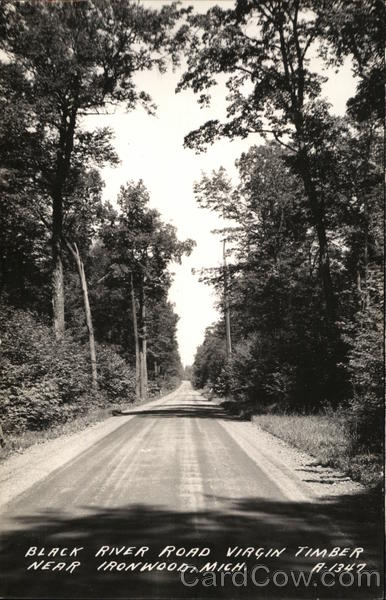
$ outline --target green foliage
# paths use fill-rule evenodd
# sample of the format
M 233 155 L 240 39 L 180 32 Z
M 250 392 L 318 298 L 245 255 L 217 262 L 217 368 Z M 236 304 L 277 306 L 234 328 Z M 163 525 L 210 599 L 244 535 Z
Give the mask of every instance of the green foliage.
M 104 0 L 96 5 L 91 2 L 76 3 L 60 2 L 56 3 L 2 2 L 3 34 L 0 39 L 0 48 L 5 58 L 0 65 L 1 104 L 5 111 L 1 140 L 2 158 L 0 167 L 7 170 L 10 180 L 8 186 L 23 189 L 25 198 L 39 204 L 40 212 L 57 197 L 66 202 L 76 189 L 78 176 L 83 171 L 108 163 L 117 164 L 118 158 L 111 144 L 111 131 L 107 128 L 99 128 L 90 132 L 79 126 L 84 115 L 114 105 L 123 104 L 128 111 L 141 104 L 150 114 L 154 112 L 155 106 L 149 95 L 138 87 L 134 78 L 136 73 L 153 69 L 163 72 L 169 60 L 176 61 L 176 41 L 171 29 L 181 13 L 175 4 L 163 7 L 156 11 L 136 3 L 118 0 L 112 4 Z M 48 211 L 48 222 L 52 217 Z
M 163 222 L 159 213 L 149 206 L 149 195 L 142 181 L 121 187 L 116 210 L 102 200 L 103 183 L 98 168 L 118 162 L 109 128 L 87 131 L 79 125 L 86 114 L 119 105 L 131 110 L 141 104 L 150 114 L 156 109 L 149 95 L 137 87 L 136 72 L 165 69 L 169 58 L 176 65 L 180 44 L 186 44 L 186 68 L 177 90 L 192 89 L 202 106 L 210 103 L 210 88 L 225 76 L 228 91 L 226 121 L 211 120 L 186 136 L 185 145 L 200 151 L 219 138 L 245 137 L 253 132 L 276 141 L 252 148 L 238 159 L 239 182 L 234 184 L 223 168 L 203 177 L 194 187 L 198 203 L 233 222 L 224 232 L 231 258 L 228 277 L 232 327 L 233 354 L 226 358 L 224 322 L 209 327 L 193 364 L 193 384 L 245 401 L 255 409 L 313 413 L 328 405 L 344 413 L 354 451 L 381 450 L 383 392 L 382 321 L 382 146 L 379 127 L 383 114 L 383 51 L 385 9 L 382 2 L 369 0 L 328 3 L 323 0 L 252 1 L 238 0 L 230 7 L 213 6 L 204 15 L 170 4 L 154 10 L 136 2 L 2 2 L 0 10 L 0 106 L 3 116 L 0 126 L 0 187 L 4 197 L 0 207 L 1 341 L 0 407 L 8 429 L 38 429 L 64 422 L 96 403 L 130 401 L 134 398 L 135 341 L 147 348 L 150 386 L 154 393 L 174 383 L 183 374 L 176 339 L 177 315 L 166 297 L 171 283 L 170 264 L 191 252 L 193 241 L 179 241 L 174 227 Z M 330 66 L 339 67 L 349 56 L 359 83 L 355 94 L 349 101 L 347 118 L 336 118 L 321 93 L 324 76 L 312 71 L 315 54 Z M 90 362 L 80 289 L 72 259 L 63 255 L 63 233 L 79 246 L 88 281 L 97 348 L 100 393 L 90 394 Z M 56 342 L 47 325 L 51 316 L 50 285 L 53 257 L 64 261 L 67 335 Z M 215 269 L 204 277 L 222 295 L 225 272 Z M 138 337 L 134 340 L 130 283 L 134 283 L 134 314 L 138 314 Z M 182 13 L 188 20 L 176 31 L 175 24 Z
M 1 309 L 0 324 L 1 354 L 0 389 L 0 404 L 6 430 L 41 429 L 64 422 L 82 413 L 95 404 L 133 399 L 133 376 L 131 368 L 111 349 L 100 349 L 100 383 L 104 398 L 90 393 L 90 370 L 88 348 L 75 342 L 68 334 L 61 342 L 55 339 L 50 328 L 40 322 L 30 313 L 2 305 Z
M 352 387 L 352 393 L 346 413 L 347 421 L 350 426 L 354 449 L 369 449 L 373 451 L 381 451 L 382 446 L 384 415 L 384 358 L 383 335 L 383 317 L 381 307 L 371 307 L 364 313 L 359 313 L 354 323 L 349 325 L 347 336 L 350 347 L 347 367 Z
M 185 380 L 192 381 L 193 375 L 193 367 L 190 365 L 186 365 L 183 370 L 182 374 L 182 378 Z
M 49 305 L 49 271 L 50 267 L 48 255 L 49 236 L 43 225 L 37 222 L 33 213 L 21 200 L 20 195 L 3 191 L 0 206 L 0 288 L 7 297 L 9 303 L 21 307 L 25 307 L 42 312 L 47 312 Z
M 150 196 L 142 180 L 137 182 L 131 181 L 121 188 L 117 201 L 121 211 L 104 226 L 101 235 L 104 244 L 109 250 L 111 259 L 110 268 L 111 279 L 126 282 L 132 273 L 135 290 L 143 286 L 147 297 L 162 298 L 170 285 L 171 281 L 167 267 L 172 262 L 180 263 L 183 255 L 189 255 L 194 245 L 193 241 L 189 239 L 182 242 L 178 240 L 175 227 L 162 221 L 161 216 L 158 211 L 149 207 Z
M 170 380 L 180 377 L 181 367 L 176 338 L 176 329 L 178 318 L 166 297 L 172 280 L 168 265 L 174 262 L 180 263 L 184 254 L 189 255 L 194 245 L 192 240 L 178 241 L 175 227 L 163 222 L 158 211 L 149 207 L 149 194 L 142 181 L 136 182 L 131 181 L 121 188 L 117 201 L 120 208 L 119 213 L 111 213 L 111 218 L 102 226 L 100 234 L 104 249 L 96 248 L 96 254 L 100 257 L 103 253 L 104 289 L 99 287 L 96 314 L 97 331 L 100 320 L 100 314 L 108 310 L 111 315 L 108 325 L 110 330 L 104 333 L 105 340 L 111 333 L 111 327 L 117 328 L 115 338 L 124 353 L 130 354 L 131 360 L 135 361 L 135 347 L 131 285 L 133 288 L 134 302 L 138 326 L 138 345 L 143 345 L 146 339 L 147 362 L 149 379 L 155 380 L 157 386 L 163 387 Z M 119 306 L 121 310 L 112 310 L 114 306 Z M 107 322 L 104 317 L 103 330 Z
M 97 346 L 98 372 L 98 381 L 101 392 L 106 394 L 110 401 L 119 400 L 124 400 L 129 402 L 135 400 L 135 370 L 110 346 L 99 344 Z
M 176 339 L 178 318 L 174 310 L 174 306 L 164 298 L 157 300 L 149 300 L 147 306 L 148 358 L 148 370 L 151 378 L 158 380 L 159 385 L 163 388 L 169 379 L 175 383 L 176 380 L 181 378 L 182 367 L 178 349 L 178 344 Z
M 3 307 L 1 321 L 2 357 L 8 359 L 18 371 L 19 380 L 25 385 L 34 384 L 44 377 L 52 378 L 55 382 L 62 403 L 71 403 L 77 400 L 80 396 L 88 391 L 90 383 L 88 374 L 89 368 L 89 360 L 86 348 L 80 348 L 68 335 L 61 341 L 55 340 L 47 326 L 36 321 L 31 313 L 20 311 L 14 311 L 8 307 Z
M 47 378 L 38 381 L 29 387 L 19 387 L 13 386 L 9 388 L 6 394 L 2 390 L 2 404 L 5 415 L 6 430 L 11 431 L 21 431 L 25 429 L 38 430 L 66 421 L 70 415 L 72 407 L 60 405 L 60 395 L 59 390 L 53 379 Z
M 212 177 L 204 176 L 195 189 L 200 204 L 214 209 L 235 222 L 235 226 L 227 229 L 224 233 L 232 250 L 233 260 L 229 267 L 233 354 L 216 386 L 218 390 L 254 401 L 256 405 L 278 403 L 312 411 L 333 396 L 336 404 L 345 384 L 341 372 L 335 369 L 334 362 L 342 349 L 338 340 L 332 338 L 326 321 L 317 266 L 318 253 L 315 235 L 309 226 L 307 204 L 299 179 L 292 174 L 286 163 L 287 156 L 275 144 L 261 147 L 253 147 L 238 160 L 240 183 L 234 188 L 224 185 L 225 173 L 215 172 Z M 223 273 L 218 271 L 211 280 L 221 294 L 223 285 Z M 201 364 L 202 383 L 210 378 Z M 209 370 L 212 358 L 203 361 Z M 208 340 L 205 345 L 210 346 L 215 340 Z
M 137 85 L 136 73 L 156 69 L 163 74 L 169 63 L 177 64 L 180 39 L 174 30 L 176 21 L 184 11 L 174 3 L 153 9 L 136 2 L 121 0 L 113 3 L 103 0 L 99 2 L 43 4 L 3 2 L 0 11 L 0 64 L 0 106 L 4 117 L 0 125 L 0 188 L 4 193 L 0 209 L 0 286 L 4 312 L 1 322 L 3 371 L 0 386 L 5 416 L 9 426 L 22 429 L 49 427 L 87 409 L 92 403 L 133 400 L 134 339 L 126 276 L 133 270 L 138 304 L 143 305 L 146 296 L 147 311 L 141 311 L 140 333 L 144 341 L 147 325 L 149 334 L 149 364 L 151 376 L 166 385 L 179 376 L 181 367 L 176 340 L 177 318 L 166 297 L 172 279 L 167 266 L 191 251 L 192 241 L 179 242 L 174 227 L 163 223 L 158 212 L 147 207 L 148 194 L 142 182 L 123 188 L 119 198 L 120 215 L 102 200 L 103 181 L 98 169 L 107 164 L 114 165 L 119 161 L 112 143 L 112 132 L 107 126 L 86 131 L 83 120 L 88 114 L 119 106 L 129 111 L 140 105 L 151 115 L 156 107 L 149 95 Z M 77 246 L 85 268 L 97 344 L 98 393 L 90 393 L 90 360 L 82 294 L 71 250 Z M 61 338 L 64 327 L 63 303 L 65 307 L 66 334 L 59 342 L 54 339 L 46 324 L 54 317 L 57 336 Z M 56 273 L 57 288 L 52 289 L 52 273 Z
M 348 128 L 342 127 L 340 142 L 334 149 L 337 158 L 334 167 L 322 175 L 330 227 L 332 273 L 339 296 L 339 319 L 332 325 L 326 317 L 318 268 L 318 246 L 300 179 L 288 169 L 288 155 L 274 145 L 252 148 L 238 160 L 240 182 L 233 187 L 224 170 L 215 171 L 212 176 L 204 175 L 194 188 L 199 204 L 214 210 L 235 223 L 223 231 L 232 258 L 228 270 L 233 350 L 230 359 L 225 358 L 225 329 L 222 321 L 207 331 L 203 345 L 197 351 L 194 366 L 195 382 L 198 387 L 210 386 L 217 394 L 233 398 L 250 412 L 318 413 L 331 406 L 335 415 L 344 414 L 347 438 L 352 453 L 379 452 L 382 446 L 383 400 L 382 308 L 383 296 L 380 174 L 376 132 L 370 124 L 359 128 L 360 136 L 352 137 Z M 223 296 L 224 275 L 221 269 L 206 274 L 206 280 Z
M 222 169 L 210 177 L 204 176 L 195 189 L 198 202 L 237 222 L 227 241 L 233 243 L 236 263 L 233 279 L 233 318 L 237 349 L 233 358 L 233 383 L 229 376 L 229 366 L 220 378 L 220 389 L 242 389 L 257 402 L 275 400 L 295 408 L 316 409 L 328 401 L 336 406 L 350 398 L 350 388 L 354 387 L 357 400 L 351 401 L 364 439 L 380 415 L 376 407 L 382 402 L 379 388 L 374 392 L 357 382 L 350 365 L 355 363 L 360 370 L 375 368 L 365 357 L 365 335 L 356 333 L 350 341 L 352 352 L 348 354 L 347 339 L 342 338 L 341 319 L 358 324 L 354 316 L 360 308 L 366 321 L 371 291 L 370 266 L 380 273 L 382 258 L 379 249 L 379 225 L 374 225 L 373 218 L 382 219 L 379 161 L 375 157 L 377 129 L 384 115 L 383 78 L 383 60 L 385 9 L 383 2 L 371 1 L 326 2 L 322 0 L 290 0 L 283 2 L 237 0 L 232 7 L 212 7 L 204 14 L 190 14 L 186 41 L 187 66 L 177 90 L 192 89 L 201 105 L 209 105 L 211 88 L 225 78 L 228 91 L 226 120 L 210 120 L 185 136 L 185 145 L 199 153 L 220 138 L 245 138 L 253 132 L 276 140 L 287 152 L 280 158 L 300 180 L 296 181 L 284 167 L 278 171 L 278 156 L 250 152 L 239 162 L 241 185 L 234 190 Z M 359 78 L 357 93 L 348 102 L 348 120 L 336 119 L 321 94 L 324 77 L 312 70 L 315 52 L 329 65 L 340 66 L 347 55 L 351 58 L 355 75 Z M 222 284 L 221 275 L 211 279 L 218 289 Z M 375 426 L 376 437 L 379 441 L 380 426 Z M 262 175 L 254 168 L 260 162 Z M 250 371 L 249 383 L 243 374 Z
M 375 115 L 382 123 L 384 116 L 384 67 L 383 63 L 384 49 L 384 33 L 386 21 L 385 3 L 381 0 L 351 0 L 329 3 L 327 9 L 324 0 L 320 0 L 314 3 L 320 20 L 322 39 L 326 44 L 322 45 L 325 57 L 335 66 L 341 64 L 346 56 L 350 56 L 357 81 L 356 95 L 348 101 L 348 111 L 359 121 L 364 121 Z
M 0 16 L 3 21 L 0 49 L 2 56 L 0 71 L 1 105 L 6 107 L 6 118 L 1 133 L 10 134 L 6 151 L 2 154 L 0 183 L 18 198 L 20 208 L 28 208 L 35 221 L 42 221 L 50 232 L 50 244 L 46 249 L 51 258 L 50 269 L 55 283 L 51 290 L 54 327 L 57 337 L 62 337 L 65 328 L 63 263 L 64 247 L 68 247 L 68 236 L 72 243 L 77 242 L 83 256 L 90 246 L 103 211 L 100 200 L 102 183 L 96 168 L 108 164 L 117 164 L 118 158 L 111 143 L 112 131 L 106 127 L 87 132 L 81 122 L 86 115 L 119 105 L 129 111 L 141 105 L 152 115 L 156 107 L 147 92 L 138 88 L 135 73 L 156 69 L 164 73 L 168 62 L 177 62 L 178 43 L 173 32 L 173 27 L 181 12 L 175 3 L 155 10 L 135 2 L 119 0 L 113 4 L 104 0 L 100 2 L 42 4 L 3 2 Z
M 204 342 L 197 350 L 193 366 L 193 385 L 197 388 L 202 388 L 206 385 L 212 387 L 214 386 L 220 376 L 226 360 L 226 352 L 224 335 L 220 324 L 206 329 Z

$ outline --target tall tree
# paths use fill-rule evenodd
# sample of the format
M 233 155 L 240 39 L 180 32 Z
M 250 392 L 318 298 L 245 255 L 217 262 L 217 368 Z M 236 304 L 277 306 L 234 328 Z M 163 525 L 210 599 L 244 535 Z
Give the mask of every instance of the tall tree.
M 47 155 L 42 157 L 43 163 L 35 168 L 52 206 L 52 298 L 54 331 L 59 338 L 64 332 L 63 246 L 64 199 L 76 147 L 82 144 L 81 118 L 88 113 L 103 111 L 106 107 L 123 103 L 129 111 L 141 103 L 150 113 L 155 109 L 148 94 L 137 89 L 133 76 L 138 72 L 154 68 L 165 69 L 165 51 L 173 45 L 170 33 L 178 13 L 175 5 L 163 7 L 158 11 L 149 9 L 138 3 L 122 0 L 112 3 L 105 0 L 83 2 L 36 3 L 32 2 L 6 2 L 2 9 L 2 33 L 0 47 L 7 55 L 10 69 L 16 66 L 23 85 L 28 89 L 27 99 L 34 117 L 27 127 L 38 129 L 44 138 Z
M 355 95 L 348 102 L 348 109 L 352 116 L 360 122 L 376 117 L 382 125 L 384 114 L 384 53 L 386 18 L 386 10 L 384 0 L 363 0 L 359 2 L 355 0 L 337 0 L 333 2 L 326 0 L 320 0 L 314 4 L 321 23 L 322 41 L 326 42 L 322 47 L 324 56 L 332 65 L 339 67 L 347 56 L 351 58 L 353 71 L 357 81 L 357 87 Z
M 130 182 L 124 187 L 122 186 L 117 200 L 121 211 L 114 220 L 104 228 L 102 236 L 105 245 L 110 249 L 112 261 L 111 268 L 112 276 L 125 282 L 130 295 L 136 360 L 137 387 L 140 398 L 147 396 L 147 358 L 148 336 L 146 311 L 148 299 L 165 300 L 171 281 L 171 276 L 168 269 L 170 262 L 180 262 L 184 254 L 189 254 L 194 244 L 192 240 L 178 241 L 174 227 L 163 223 L 158 212 L 148 206 L 150 196 L 141 180 L 137 183 Z
M 232 358 L 226 362 L 223 357 L 213 371 L 209 351 L 199 356 L 202 385 L 209 378 L 218 391 L 229 392 L 236 396 L 246 396 L 254 403 L 280 402 L 293 408 L 300 407 L 311 410 L 327 400 L 336 402 L 344 394 L 345 378 L 336 366 L 336 362 L 344 358 L 342 346 L 337 347 L 330 338 L 328 322 L 323 309 L 323 298 L 318 271 L 318 249 L 317 236 L 309 224 L 308 203 L 300 178 L 294 174 L 286 162 L 286 154 L 276 142 L 258 147 L 253 147 L 238 160 L 239 184 L 233 184 L 224 169 L 203 176 L 195 187 L 196 198 L 201 206 L 214 210 L 235 224 L 223 231 L 231 251 L 229 297 L 232 314 Z M 333 244 L 332 256 L 337 289 L 341 291 L 344 252 L 341 245 Z M 218 295 L 222 297 L 223 277 L 220 268 L 216 272 L 206 274 L 207 281 L 215 285 Z M 216 337 L 225 336 L 225 326 L 221 320 L 216 329 Z
M 288 159 L 294 170 L 301 178 L 308 201 L 313 225 L 318 238 L 319 252 L 319 269 L 324 291 L 327 314 L 331 323 L 336 319 L 336 298 L 332 279 L 323 181 L 319 177 L 319 165 L 326 162 L 339 132 L 329 114 L 328 105 L 321 100 L 321 85 L 324 78 L 311 69 L 311 58 L 318 43 L 324 35 L 322 19 L 318 11 L 319 3 L 312 0 L 237 0 L 234 8 L 225 9 L 215 6 L 204 15 L 189 15 L 190 30 L 187 36 L 187 69 L 176 90 L 191 89 L 199 95 L 199 101 L 203 106 L 210 102 L 209 89 L 216 84 L 218 75 L 225 75 L 228 91 L 227 100 L 228 104 L 226 121 L 211 120 L 186 136 L 185 145 L 200 151 L 208 144 L 224 136 L 231 139 L 257 133 L 264 137 L 271 136 L 290 152 Z
M 226 350 L 224 333 L 220 325 L 216 324 L 206 329 L 204 341 L 197 349 L 193 365 L 193 382 L 196 388 L 202 388 L 206 385 L 212 386 L 215 385 L 223 369 L 226 362 Z
M 149 341 L 148 356 L 149 372 L 156 383 L 166 381 L 172 380 L 179 377 L 182 367 L 177 345 L 176 333 L 178 318 L 174 311 L 173 305 L 165 299 L 148 299 L 147 303 L 148 319 L 148 335 Z

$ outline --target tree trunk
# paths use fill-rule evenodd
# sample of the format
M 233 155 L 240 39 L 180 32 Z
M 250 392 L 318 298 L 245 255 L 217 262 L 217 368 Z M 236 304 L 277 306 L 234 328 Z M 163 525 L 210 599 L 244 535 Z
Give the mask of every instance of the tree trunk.
M 231 327 L 230 320 L 230 312 L 228 292 L 228 273 L 226 261 L 226 243 L 223 239 L 223 263 L 224 285 L 224 310 L 225 316 L 226 338 L 226 347 L 227 355 L 228 361 L 232 354 Z
M 0 425 L 0 446 L 3 447 L 6 445 L 6 444 L 2 427 L 1 422 Z
M 132 272 L 130 275 L 130 292 L 132 311 L 133 329 L 135 345 L 136 372 L 136 398 L 138 401 L 141 397 L 141 364 L 139 342 L 138 329 L 137 320 L 136 305 L 133 280 Z
M 146 337 L 143 341 L 143 345 L 144 365 L 144 387 L 146 395 L 147 397 L 148 391 L 148 377 L 147 358 L 147 339 Z M 146 331 L 145 334 L 146 336 Z
M 365 199 L 364 206 L 365 228 L 364 250 L 363 254 L 364 270 L 364 276 L 365 290 L 363 300 L 363 310 L 367 311 L 370 305 L 369 282 L 369 258 L 368 254 L 369 242 L 368 238 L 369 236 L 369 221 L 367 203 Z
M 361 274 L 358 266 L 357 271 L 357 275 L 356 279 L 357 283 L 357 291 L 359 295 L 360 298 L 362 298 L 362 285 Z
M 61 117 L 61 124 L 59 130 L 59 139 L 57 151 L 56 166 L 55 176 L 53 181 L 51 197 L 53 202 L 52 219 L 52 256 L 53 260 L 52 281 L 53 328 L 56 338 L 59 339 L 63 336 L 65 327 L 64 308 L 64 296 L 63 263 L 62 257 L 63 251 L 63 188 L 69 173 L 70 167 L 71 156 L 73 149 L 77 112 L 77 106 L 75 100 L 71 109 L 63 109 Z
M 95 341 L 91 311 L 89 301 L 87 281 L 85 274 L 83 261 L 81 259 L 77 245 L 75 243 L 73 248 L 71 244 L 66 240 L 67 247 L 75 260 L 81 285 L 83 300 L 84 310 L 89 339 L 89 345 L 91 365 L 92 383 L 92 388 L 96 391 L 98 387 L 97 360 L 96 355 Z
M 141 341 L 140 350 L 140 399 L 143 400 L 146 398 L 146 391 L 144 381 L 145 383 L 145 377 L 144 366 L 145 362 L 143 349 Z
M 303 182 L 306 194 L 309 200 L 315 229 L 317 234 L 319 247 L 319 267 L 321 276 L 325 299 L 327 317 L 330 323 L 334 323 L 336 316 L 336 302 L 334 294 L 330 268 L 330 264 L 328 246 L 324 216 L 323 204 L 318 196 L 314 183 L 310 174 L 310 169 L 308 163 L 308 156 L 303 152 L 300 158 L 300 172 Z
M 141 376 L 141 399 L 147 399 L 148 385 L 147 360 L 147 339 L 146 316 L 146 310 L 144 294 L 144 286 L 142 280 L 140 288 L 140 354 Z
M 53 327 L 55 336 L 58 340 L 63 336 L 65 328 L 64 305 L 64 289 L 63 270 L 62 247 L 62 227 L 63 223 L 62 200 L 58 193 L 53 202 L 52 227 L 52 258 L 53 262 L 52 269 L 52 296 L 53 318 Z

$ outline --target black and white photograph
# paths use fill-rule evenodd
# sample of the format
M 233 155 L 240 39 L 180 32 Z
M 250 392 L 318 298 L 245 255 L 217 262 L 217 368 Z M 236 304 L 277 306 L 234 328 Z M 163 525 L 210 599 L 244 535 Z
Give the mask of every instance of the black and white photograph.
M 384 44 L 386 13 L 384 0 L 0 0 L 0 599 L 11 600 L 378 600 L 384 599 L 385 349 L 384 304 Z

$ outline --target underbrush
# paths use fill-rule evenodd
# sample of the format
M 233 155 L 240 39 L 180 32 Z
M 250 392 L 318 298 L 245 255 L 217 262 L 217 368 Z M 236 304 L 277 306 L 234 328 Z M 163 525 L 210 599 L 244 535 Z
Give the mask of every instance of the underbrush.
M 48 429 L 35 431 L 24 431 L 20 433 L 9 433 L 6 437 L 6 445 L 0 451 L 0 460 L 4 460 L 14 453 L 21 452 L 36 444 L 41 444 L 45 442 L 59 437 L 65 435 L 69 435 L 82 430 L 89 426 L 93 425 L 111 416 L 111 412 L 112 408 L 118 408 L 119 405 L 110 406 L 107 408 L 98 408 L 91 409 L 86 413 L 71 420 Z
M 77 340 L 67 331 L 61 340 L 56 340 L 50 327 L 33 313 L 6 305 L 0 305 L 0 423 L 3 429 L 6 446 L 1 452 L 3 458 L 11 453 L 37 443 L 79 430 L 108 416 L 112 410 L 135 404 L 135 371 L 114 346 L 97 344 L 98 391 L 93 391 L 91 384 L 89 347 Z M 149 397 L 158 397 L 171 381 L 161 381 L 149 389 Z
M 7 306 L 0 306 L 0 313 L 0 418 L 5 434 L 19 434 L 26 431 L 37 431 L 58 427 L 95 409 L 105 406 L 109 403 L 132 402 L 135 397 L 135 372 L 111 346 L 97 346 L 99 392 L 91 391 L 90 361 L 88 346 L 77 341 L 67 331 L 61 340 L 56 340 L 50 328 L 32 313 Z
M 112 416 L 114 412 L 118 413 L 122 410 L 134 408 L 141 404 L 145 404 L 163 396 L 170 394 L 180 383 L 174 380 L 174 388 L 171 384 L 162 388 L 158 388 L 156 393 L 152 395 L 145 401 L 131 401 L 128 405 L 128 401 L 114 402 L 116 403 L 106 402 L 105 406 L 99 406 L 89 407 L 85 413 L 65 422 L 49 428 L 40 430 L 27 430 L 17 433 L 11 432 L 6 435 L 6 443 L 4 447 L 0 447 L 0 461 L 3 461 L 13 454 L 22 452 L 33 445 L 40 444 L 53 439 L 79 432 Z

